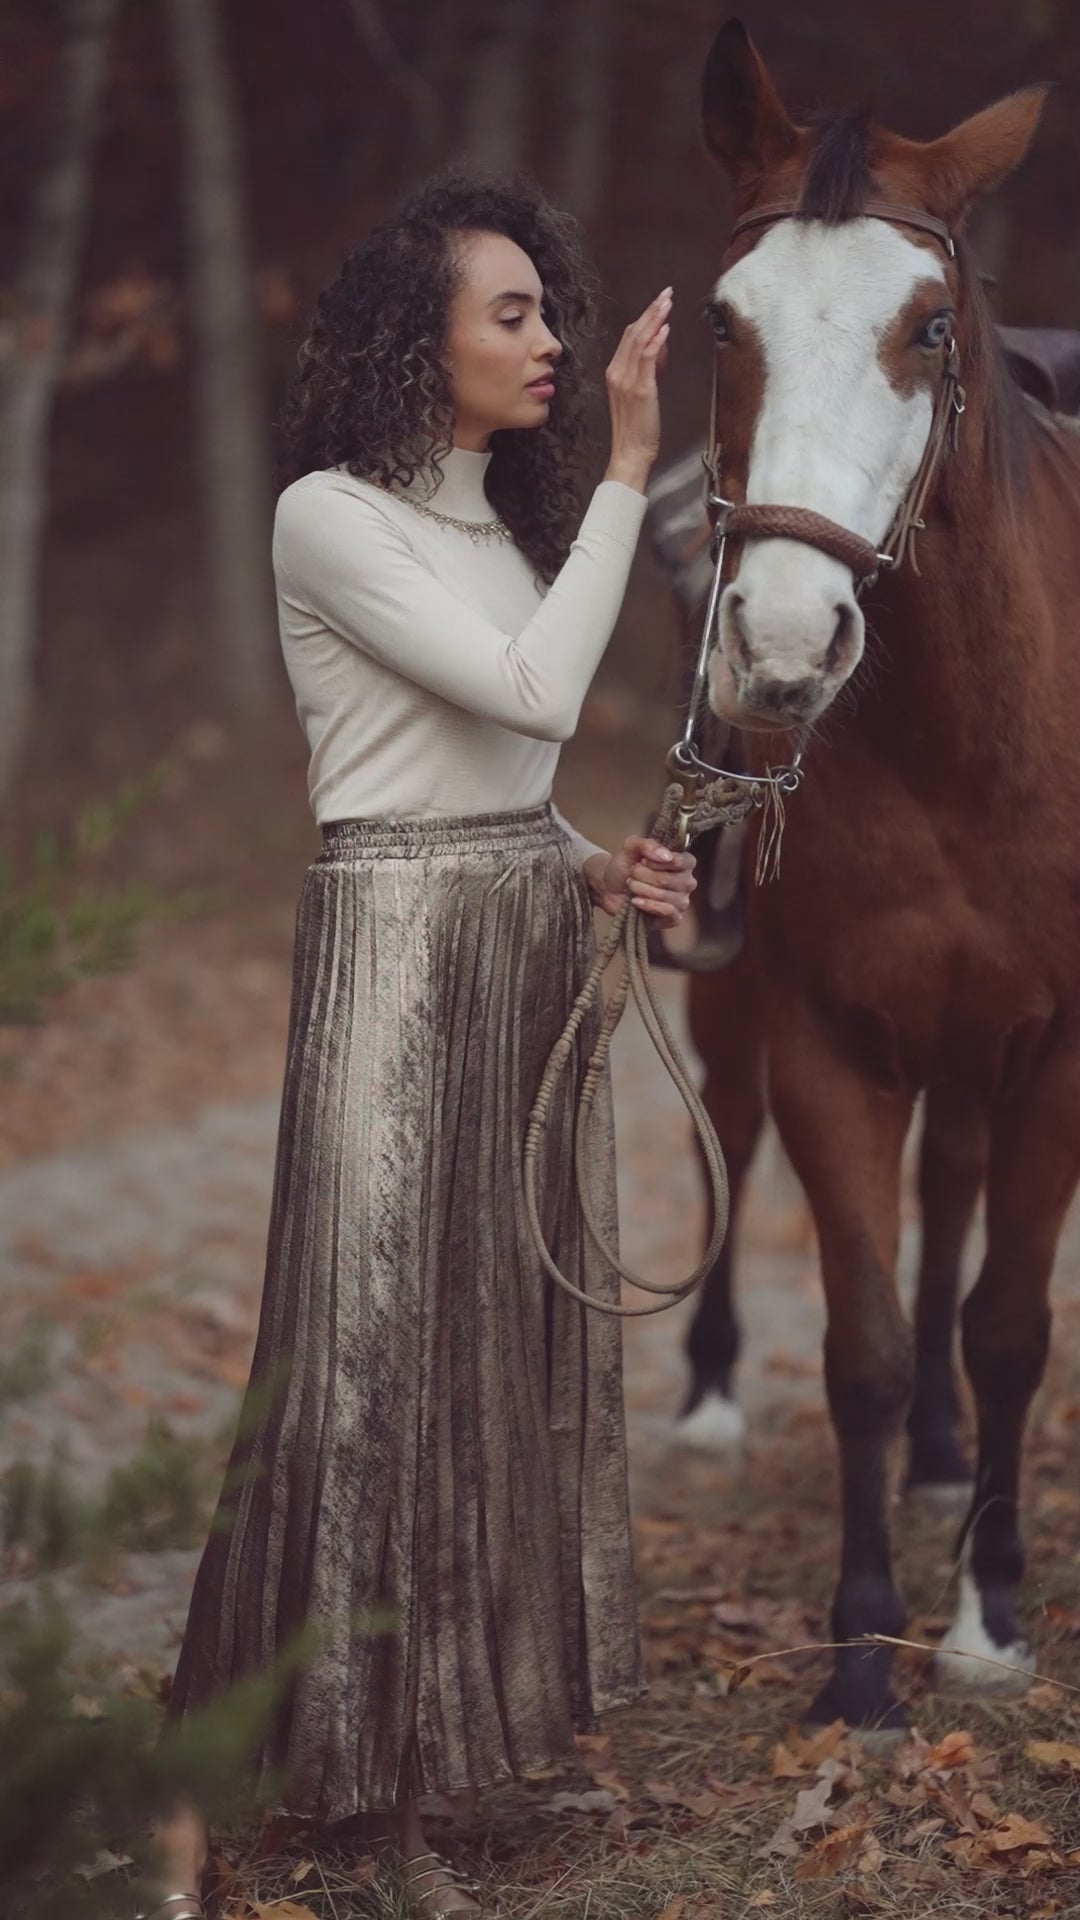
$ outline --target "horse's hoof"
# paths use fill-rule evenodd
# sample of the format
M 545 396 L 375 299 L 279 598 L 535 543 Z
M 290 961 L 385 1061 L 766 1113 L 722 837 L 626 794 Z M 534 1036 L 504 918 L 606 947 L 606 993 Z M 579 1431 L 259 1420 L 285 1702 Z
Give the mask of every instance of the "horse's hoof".
M 965 1571 L 961 1575 L 959 1607 L 953 1623 L 936 1652 L 934 1664 L 936 1686 L 943 1691 L 1006 1696 L 1025 1692 L 1031 1684 L 1036 1665 L 1034 1652 L 1029 1642 L 1018 1633 L 1015 1638 L 998 1643 L 987 1631 L 980 1592 L 971 1574 Z
M 972 1695 L 991 1694 L 995 1696 L 1021 1695 L 1031 1686 L 1036 1670 L 1035 1654 L 1029 1643 L 1021 1640 L 1006 1648 L 994 1649 L 992 1654 L 980 1654 L 976 1648 L 958 1638 L 954 1646 L 949 1644 L 956 1629 L 952 1629 L 937 1651 L 934 1662 L 935 1687 L 939 1691 Z
M 944 1517 L 964 1518 L 971 1507 L 974 1490 L 974 1480 L 960 1480 L 955 1482 L 939 1481 L 909 1481 L 904 1489 L 904 1498 L 913 1505 Z
M 716 1391 L 709 1391 L 690 1409 L 675 1422 L 671 1436 L 673 1444 L 727 1457 L 740 1453 L 745 1440 L 746 1424 L 742 1411 L 734 1401 Z
M 884 1698 L 871 1696 L 869 1685 L 861 1687 L 855 1677 L 849 1673 L 844 1675 L 833 1675 L 812 1703 L 805 1716 L 805 1724 L 809 1734 L 840 1719 L 845 1721 L 853 1737 L 865 1740 L 899 1741 L 907 1737 L 912 1722 L 908 1706 L 889 1691 Z

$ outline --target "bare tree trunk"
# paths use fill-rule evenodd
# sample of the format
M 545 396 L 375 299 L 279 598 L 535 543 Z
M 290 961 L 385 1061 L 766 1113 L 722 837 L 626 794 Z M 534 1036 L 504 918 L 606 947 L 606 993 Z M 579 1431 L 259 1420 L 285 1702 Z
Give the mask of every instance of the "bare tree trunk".
M 256 721 L 273 694 L 278 649 L 269 555 L 271 522 L 270 447 L 264 395 L 259 377 L 259 329 L 250 274 L 234 106 L 220 38 L 216 0 L 168 0 L 184 137 L 183 185 L 188 239 L 192 321 L 197 349 L 196 389 L 201 473 L 208 536 L 217 661 L 222 693 L 238 719 Z
M 611 0 L 572 0 L 562 34 L 564 106 L 566 120 L 559 168 L 559 198 L 585 223 L 595 218 L 603 200 L 610 147 L 613 104 L 612 62 L 614 54 Z
M 359 36 L 376 66 L 407 106 L 411 124 L 411 136 L 406 146 L 406 171 L 411 176 L 421 174 L 435 162 L 444 142 L 443 112 L 439 96 L 434 86 L 403 57 L 383 17 L 376 0 L 349 0 L 350 9 Z M 445 9 L 436 7 L 435 13 L 445 15 Z
M 54 390 L 63 358 L 86 223 L 91 158 L 96 137 L 107 51 L 117 0 L 71 0 L 66 16 L 51 144 L 30 205 L 26 254 L 17 292 L 18 304 L 12 347 L 0 367 L 0 792 L 8 791 L 29 716 L 31 669 L 36 640 L 40 559 L 47 493 L 47 438 Z
M 495 173 L 510 172 L 522 165 L 528 148 L 529 102 L 527 85 L 528 57 L 534 38 L 538 9 L 537 0 L 495 0 L 494 15 L 496 22 L 474 54 L 463 120 L 464 144 L 469 161 Z

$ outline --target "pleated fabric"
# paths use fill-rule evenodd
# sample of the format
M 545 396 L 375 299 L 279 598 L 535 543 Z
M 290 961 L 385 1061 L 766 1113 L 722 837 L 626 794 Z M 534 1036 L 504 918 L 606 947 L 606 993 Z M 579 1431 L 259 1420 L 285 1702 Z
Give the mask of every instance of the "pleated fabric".
M 605 1711 L 644 1692 L 628 1514 L 619 1321 L 587 1310 L 551 1284 L 528 1240 L 520 1162 L 525 1125 L 542 1073 L 594 951 L 589 894 L 572 845 L 547 806 L 431 821 L 381 819 L 324 825 L 322 851 L 305 876 L 297 916 L 291 1012 L 263 1296 L 251 1377 L 215 1521 L 198 1570 L 165 1725 L 266 1664 L 297 1627 L 318 1621 L 320 1648 L 295 1675 L 253 1766 L 286 1771 L 280 1810 L 329 1821 L 392 1804 L 400 1793 L 493 1786 L 554 1761 Z M 586 1237 L 573 1185 L 573 1098 L 600 1014 L 584 1026 L 564 1105 L 552 1116 L 540 1212 L 561 1268 L 590 1292 L 613 1299 L 618 1283 Z M 593 1206 L 617 1244 L 614 1143 L 609 1088 L 599 1102 L 589 1169 Z

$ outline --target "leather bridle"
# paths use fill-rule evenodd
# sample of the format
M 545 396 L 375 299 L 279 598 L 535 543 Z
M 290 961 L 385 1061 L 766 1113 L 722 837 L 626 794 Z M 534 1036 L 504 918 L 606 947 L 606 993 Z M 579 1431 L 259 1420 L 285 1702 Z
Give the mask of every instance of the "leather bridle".
M 916 533 L 924 527 L 923 515 L 945 448 L 955 449 L 966 398 L 959 377 L 959 356 L 954 334 L 945 341 L 945 361 L 923 456 L 880 549 L 853 531 L 809 508 L 734 502 L 722 495 L 720 476 L 721 449 L 717 432 L 719 344 L 714 357 L 707 452 L 702 456 L 707 475 L 705 500 L 712 526 L 713 577 L 684 733 L 666 757 L 669 771 L 685 783 L 687 820 L 698 785 L 706 777 L 725 777 L 745 787 L 748 806 L 772 804 L 781 810 L 783 796 L 795 792 L 802 778 L 802 759 L 808 732 L 800 729 L 791 764 L 759 775 L 742 775 L 710 765 L 697 754 L 694 736 L 722 588 L 727 540 L 782 538 L 799 541 L 839 561 L 853 573 L 857 598 L 871 585 L 882 568 L 896 569 L 908 559 L 917 574 Z M 920 209 L 871 198 L 864 205 L 862 215 L 928 232 L 952 260 L 956 245 L 946 223 Z M 735 221 L 730 242 L 746 231 L 784 219 L 803 217 L 796 201 L 781 201 L 752 209 Z

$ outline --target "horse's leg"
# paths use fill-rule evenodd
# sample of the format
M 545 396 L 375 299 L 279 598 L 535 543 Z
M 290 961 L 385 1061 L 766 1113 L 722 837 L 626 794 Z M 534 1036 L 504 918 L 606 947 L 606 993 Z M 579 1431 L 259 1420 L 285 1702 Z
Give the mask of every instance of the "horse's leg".
M 839 1454 L 843 1523 L 841 1570 L 832 1608 L 832 1638 L 840 1643 L 875 1634 L 899 1636 L 905 1620 L 905 1607 L 893 1579 L 888 1522 L 890 1444 L 900 1432 L 913 1385 L 913 1339 L 896 1291 L 900 1165 L 914 1097 L 903 1087 L 884 1091 L 837 1052 L 832 1038 L 811 1010 L 794 999 L 777 1008 L 769 1032 L 772 1107 L 786 1148 L 805 1187 L 816 1223 L 826 1299 L 825 1378 Z M 828 1722 L 840 1717 L 852 1726 L 889 1728 L 906 1725 L 907 1713 L 891 1689 L 892 1649 L 862 1644 L 838 1648 L 832 1675 L 809 1709 L 810 1720 Z
M 921 1148 L 919 1186 L 922 1222 L 922 1242 L 915 1320 L 915 1384 L 908 1424 L 909 1444 L 908 1489 L 950 1506 L 959 1499 L 965 1509 L 971 1494 L 971 1472 L 958 1438 L 959 1404 L 953 1353 L 963 1249 L 985 1174 L 989 1137 L 985 1108 L 967 1090 L 943 1083 L 928 1090 Z
M 703 1098 L 725 1153 L 731 1201 L 728 1235 L 718 1260 L 702 1284 L 688 1338 L 691 1384 L 675 1435 L 682 1443 L 723 1451 L 739 1445 L 744 1431 L 744 1418 L 732 1396 L 732 1374 L 739 1348 L 739 1332 L 733 1304 L 733 1264 L 740 1196 L 765 1117 L 763 1082 L 763 1038 L 758 969 L 746 945 L 734 961 L 719 973 L 689 976 L 688 1016 L 691 1035 L 705 1066 Z
M 1018 1517 L 1018 1489 L 1022 1438 L 1030 1401 L 1043 1375 L 1050 1329 L 1049 1285 L 1060 1228 L 1080 1174 L 1080 1044 L 1068 1049 L 1062 1046 L 1045 1056 L 1022 1092 L 1000 1107 L 994 1117 L 987 1185 L 987 1252 L 980 1276 L 962 1311 L 963 1351 L 976 1399 L 978 1423 L 978 1458 L 971 1512 L 962 1537 L 963 1562 L 957 1615 L 938 1655 L 938 1677 L 947 1685 L 971 1688 L 1023 1686 L 1034 1661 L 1016 1614 L 1015 1597 L 1025 1563 Z

